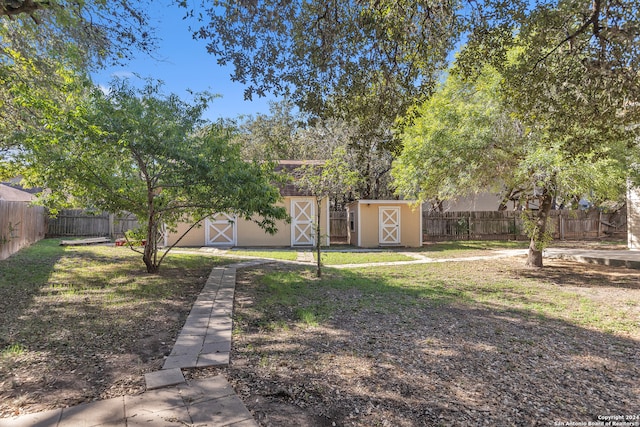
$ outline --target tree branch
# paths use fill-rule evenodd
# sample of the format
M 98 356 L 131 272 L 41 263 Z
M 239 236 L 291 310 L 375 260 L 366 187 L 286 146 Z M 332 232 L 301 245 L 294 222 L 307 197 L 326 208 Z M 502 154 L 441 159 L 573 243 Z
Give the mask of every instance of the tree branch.
M 554 53 L 564 44 L 568 42 L 572 42 L 575 38 L 586 31 L 591 26 L 593 26 L 593 34 L 595 37 L 599 37 L 599 18 L 601 7 L 601 0 L 593 0 L 592 5 L 592 12 L 588 20 L 585 21 L 576 31 L 569 35 L 543 56 L 534 64 L 531 71 L 535 70 L 539 65 L 547 59 Z
M 157 264 L 159 266 L 163 261 L 167 254 L 185 237 L 187 233 L 188 233 L 203 221 L 204 217 L 191 225 L 174 243 L 166 249 Z
M 36 11 L 52 7 L 54 5 L 49 1 L 19 0 L 4 0 L 0 2 L 0 16 L 7 16 L 11 17 L 16 15 L 25 14 L 30 15 L 35 22 L 40 23 L 32 14 Z

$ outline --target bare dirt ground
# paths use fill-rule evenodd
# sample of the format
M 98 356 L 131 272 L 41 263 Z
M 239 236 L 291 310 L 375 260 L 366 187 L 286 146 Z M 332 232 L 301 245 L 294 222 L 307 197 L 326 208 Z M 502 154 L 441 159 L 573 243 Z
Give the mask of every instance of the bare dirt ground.
M 556 316 L 535 315 L 535 309 L 523 309 L 489 299 L 484 301 L 423 299 L 420 303 L 387 311 L 359 304 L 363 292 L 348 289 L 328 290 L 324 297 L 340 307 L 327 320 L 316 325 L 301 324 L 294 310 L 261 310 L 260 301 L 268 296 L 256 285 L 262 272 L 248 271 L 240 274 L 236 294 L 236 326 L 241 332 L 234 336 L 232 364 L 226 373 L 261 426 L 528 426 L 597 421 L 599 416 L 625 416 L 638 423 L 640 414 L 640 322 L 632 333 L 599 331 L 597 318 L 594 327 L 575 324 L 560 313 Z M 605 316 L 610 309 L 631 310 L 630 316 L 640 321 L 640 271 L 616 269 L 558 261 L 547 261 L 547 268 L 540 270 L 525 269 L 520 258 L 499 261 L 471 263 L 442 268 L 437 274 L 453 282 L 475 276 L 497 281 L 512 280 L 527 286 L 532 282 L 551 289 L 551 294 L 524 293 L 530 304 L 543 303 L 559 289 L 558 298 L 576 299 L 577 303 L 603 307 L 601 313 L 596 309 L 592 316 Z

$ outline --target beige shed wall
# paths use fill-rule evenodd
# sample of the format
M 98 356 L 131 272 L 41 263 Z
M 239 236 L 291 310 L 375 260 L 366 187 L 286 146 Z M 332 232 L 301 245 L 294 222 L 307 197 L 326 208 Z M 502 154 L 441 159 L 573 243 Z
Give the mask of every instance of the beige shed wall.
M 291 246 L 291 224 L 284 221 L 277 221 L 278 232 L 274 235 L 270 235 L 260 228 L 256 223 L 242 219 L 237 219 L 237 239 L 236 246 L 262 246 L 287 247 Z M 205 229 L 203 220 L 202 226 L 191 229 L 179 243 L 178 246 L 191 246 L 200 247 L 205 246 Z M 321 233 L 326 236 L 323 240 L 323 245 L 329 246 L 329 201 L 327 197 L 322 200 L 321 225 Z M 179 224 L 177 233 L 170 233 L 167 240 L 168 245 L 172 245 L 184 231 L 188 229 L 189 224 L 182 223 Z M 288 214 L 291 212 L 291 199 L 299 199 L 302 197 L 286 197 L 276 205 L 285 207 Z
M 287 247 L 291 245 L 291 224 L 287 223 L 284 221 L 277 221 L 278 232 L 273 235 L 268 234 L 255 223 L 251 221 L 242 220 L 238 220 L 237 237 L 237 246 L 262 246 Z M 286 207 L 288 214 L 290 210 L 289 206 Z
M 412 205 L 405 202 L 383 201 L 365 201 L 352 202 L 348 207 L 348 210 L 354 210 L 356 219 L 356 232 L 350 235 L 349 243 L 354 245 L 358 245 L 358 231 L 360 234 L 360 247 L 379 247 L 379 232 L 380 224 L 379 217 L 380 207 L 396 207 L 400 208 L 400 241 L 399 246 L 412 247 L 419 247 L 422 245 L 421 224 L 421 210 L 420 205 Z
M 357 202 L 353 202 L 355 203 L 348 204 L 346 209 L 347 211 L 347 219 L 348 223 L 347 227 L 348 236 L 347 243 L 350 245 L 358 246 L 358 228 L 359 220 L 357 210 Z M 352 230 L 351 223 L 353 217 L 353 228 Z
M 177 246 L 186 247 L 199 247 L 204 246 L 205 237 L 204 222 L 197 227 L 195 227 L 186 234 L 180 241 Z M 173 245 L 184 232 L 189 228 L 191 224 L 183 223 L 179 223 L 176 232 L 169 233 L 165 243 L 169 246 Z

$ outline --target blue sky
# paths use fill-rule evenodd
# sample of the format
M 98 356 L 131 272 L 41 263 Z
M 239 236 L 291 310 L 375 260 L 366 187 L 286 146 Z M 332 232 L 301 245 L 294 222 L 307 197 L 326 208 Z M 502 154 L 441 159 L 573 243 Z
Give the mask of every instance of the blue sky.
M 158 38 L 158 49 L 152 57 L 142 54 L 122 67 L 110 67 L 92 75 L 95 84 L 106 86 L 113 75 L 130 76 L 135 73 L 144 78 L 149 77 L 164 81 L 164 92 L 177 94 L 188 99 L 189 95 L 187 90 L 198 91 L 207 90 L 223 97 L 215 100 L 205 115 L 208 119 L 233 118 L 244 114 L 269 113 L 268 99 L 255 97 L 253 101 L 244 101 L 243 95 L 244 85 L 230 81 L 231 68 L 217 65 L 215 57 L 206 52 L 206 42 L 199 40 L 193 40 L 188 29 L 189 23 L 196 26 L 196 21 L 183 21 L 184 10 L 166 0 L 149 2 L 151 8 L 148 12 L 150 16 L 150 25 L 154 27 Z

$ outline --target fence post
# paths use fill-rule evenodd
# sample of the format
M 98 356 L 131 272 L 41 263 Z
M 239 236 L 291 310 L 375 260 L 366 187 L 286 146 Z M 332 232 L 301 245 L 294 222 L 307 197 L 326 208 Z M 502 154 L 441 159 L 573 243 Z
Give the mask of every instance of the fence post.
M 558 224 L 559 236 L 560 240 L 564 240 L 564 226 L 563 213 L 564 212 L 560 211 L 558 217 Z
M 113 213 L 109 213 L 109 238 L 112 240 L 114 240 L 115 232 L 115 227 L 114 222 L 115 216 Z

